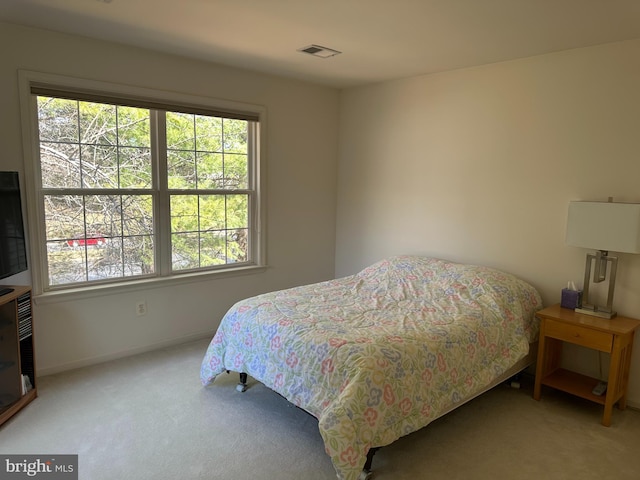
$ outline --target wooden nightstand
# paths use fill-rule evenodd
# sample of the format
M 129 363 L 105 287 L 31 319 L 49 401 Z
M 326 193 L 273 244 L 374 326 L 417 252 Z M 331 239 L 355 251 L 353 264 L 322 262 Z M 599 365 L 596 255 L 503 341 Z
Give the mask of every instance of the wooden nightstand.
M 546 385 L 604 405 L 603 426 L 611 426 L 612 406 L 617 402 L 621 410 L 626 409 L 628 380 L 635 328 L 640 327 L 640 320 L 617 316 L 610 320 L 578 313 L 570 309 L 566 309 L 557 304 L 537 312 L 537 317 L 541 320 L 541 324 L 534 391 L 534 399 L 541 400 L 541 385 Z M 611 354 L 606 394 L 599 396 L 593 394 L 592 390 L 600 380 L 560 368 L 563 341 Z

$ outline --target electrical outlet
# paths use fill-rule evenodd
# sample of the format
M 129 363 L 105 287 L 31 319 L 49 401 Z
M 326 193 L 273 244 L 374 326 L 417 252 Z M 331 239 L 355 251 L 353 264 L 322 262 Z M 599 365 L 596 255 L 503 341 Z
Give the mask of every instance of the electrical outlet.
M 140 301 L 136 303 L 136 315 L 138 316 L 142 316 L 146 315 L 147 311 L 147 308 L 146 301 Z

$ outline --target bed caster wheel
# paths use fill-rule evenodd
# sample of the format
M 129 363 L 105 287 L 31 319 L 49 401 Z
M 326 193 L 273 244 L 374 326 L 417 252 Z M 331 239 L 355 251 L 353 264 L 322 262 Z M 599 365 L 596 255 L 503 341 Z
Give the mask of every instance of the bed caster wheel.
M 247 373 L 241 372 L 239 374 L 239 382 L 237 386 L 236 385 L 236 390 L 239 392 L 245 392 L 247 389 L 247 381 L 248 377 Z
M 519 373 L 510 378 L 508 384 L 514 389 L 520 389 L 521 385 L 520 381 L 523 374 Z
M 364 470 L 359 474 L 358 480 L 371 480 L 373 477 L 373 472 Z

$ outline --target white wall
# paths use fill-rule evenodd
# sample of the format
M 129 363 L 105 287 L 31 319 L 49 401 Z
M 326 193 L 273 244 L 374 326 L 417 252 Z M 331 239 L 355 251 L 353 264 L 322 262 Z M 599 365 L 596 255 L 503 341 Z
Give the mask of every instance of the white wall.
M 559 302 L 561 288 L 571 279 L 582 285 L 586 250 L 563 245 L 569 200 L 605 200 L 612 195 L 616 201 L 640 202 L 640 41 L 628 41 L 426 76 L 416 77 L 342 91 L 341 101 L 336 264 L 336 276 L 347 275 L 387 255 L 402 253 L 426 254 L 457 261 L 488 265 L 512 272 L 539 288 L 546 305 Z M 619 313 L 640 319 L 640 256 L 621 254 L 614 305 Z M 599 375 L 597 353 L 569 347 L 566 362 L 570 367 L 591 375 Z M 640 345 L 633 354 L 630 385 L 630 403 L 640 407 Z
M 49 373 L 213 333 L 222 315 L 235 300 L 263 292 L 332 278 L 334 273 L 338 92 L 333 89 L 175 57 L 139 49 L 0 23 L 0 169 L 24 172 L 17 70 L 23 69 L 262 105 L 267 109 L 267 256 L 269 268 L 265 272 L 170 287 L 148 287 L 117 295 L 100 295 L 51 303 L 36 299 L 35 316 L 36 361 L 39 373 Z M 149 313 L 143 317 L 135 317 L 135 302 L 146 299 Z M 20 275 L 2 282 L 29 283 L 29 275 Z

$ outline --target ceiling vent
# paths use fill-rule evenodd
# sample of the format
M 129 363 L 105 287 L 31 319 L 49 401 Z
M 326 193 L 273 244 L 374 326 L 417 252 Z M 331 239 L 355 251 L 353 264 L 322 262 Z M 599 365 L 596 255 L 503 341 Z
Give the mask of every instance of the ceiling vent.
M 322 58 L 327 58 L 335 56 L 342 53 L 342 52 L 332 49 L 318 45 L 313 44 L 306 47 L 299 49 L 298 51 Z

